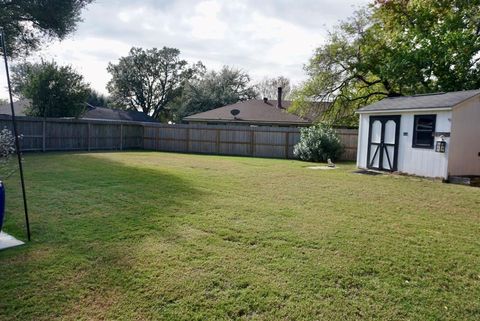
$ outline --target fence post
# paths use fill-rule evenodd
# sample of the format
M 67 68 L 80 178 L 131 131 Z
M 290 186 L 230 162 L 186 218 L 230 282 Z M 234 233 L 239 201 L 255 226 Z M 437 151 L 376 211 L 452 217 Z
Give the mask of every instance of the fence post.
M 286 132 L 285 139 L 286 137 L 285 142 L 285 158 L 288 159 L 289 157 L 289 136 L 290 132 Z
M 120 124 L 120 150 L 123 150 L 123 124 Z
M 92 123 L 88 122 L 87 131 L 87 150 L 90 151 L 91 149 L 91 124 Z
M 216 129 L 216 153 L 219 154 L 220 154 L 220 129 Z
M 187 154 L 190 150 L 190 128 L 187 128 L 186 139 L 186 144 L 187 144 L 186 148 Z
M 250 134 L 251 132 L 250 139 L 250 155 L 253 156 L 254 156 L 255 146 L 254 147 L 255 143 L 255 132 L 253 128 L 250 128 Z
M 42 125 L 42 151 L 45 152 L 46 150 L 46 122 L 44 118 Z

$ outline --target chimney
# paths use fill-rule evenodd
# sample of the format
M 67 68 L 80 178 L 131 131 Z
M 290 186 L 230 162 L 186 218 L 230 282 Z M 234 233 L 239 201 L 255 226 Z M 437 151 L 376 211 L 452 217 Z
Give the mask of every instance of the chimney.
M 278 92 L 277 103 L 277 107 L 281 109 L 282 107 L 283 109 L 282 104 L 282 87 L 278 87 Z

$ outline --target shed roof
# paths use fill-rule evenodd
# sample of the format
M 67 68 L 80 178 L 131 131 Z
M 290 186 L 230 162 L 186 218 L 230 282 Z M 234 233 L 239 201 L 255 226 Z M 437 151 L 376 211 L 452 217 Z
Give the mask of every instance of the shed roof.
M 480 94 L 480 90 L 469 90 L 465 91 L 460 91 L 443 93 L 445 92 L 410 96 L 390 97 L 359 109 L 358 112 L 383 111 L 424 109 L 451 108 L 468 99 L 479 94 Z
M 286 108 L 290 107 L 291 101 L 282 101 L 282 108 L 277 108 L 277 100 L 268 100 L 268 101 L 252 99 L 246 101 L 240 102 L 193 115 L 183 118 L 184 121 L 213 121 L 236 122 L 267 123 L 292 124 L 310 124 L 310 121 L 293 114 L 287 112 Z M 234 117 L 230 112 L 236 108 L 240 113 Z

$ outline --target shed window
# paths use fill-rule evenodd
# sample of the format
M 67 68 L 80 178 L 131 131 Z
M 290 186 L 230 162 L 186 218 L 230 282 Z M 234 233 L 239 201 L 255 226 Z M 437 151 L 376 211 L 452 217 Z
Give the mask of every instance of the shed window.
M 433 148 L 434 144 L 434 136 L 436 119 L 436 115 L 414 115 L 414 125 L 413 142 L 412 146 L 418 148 Z

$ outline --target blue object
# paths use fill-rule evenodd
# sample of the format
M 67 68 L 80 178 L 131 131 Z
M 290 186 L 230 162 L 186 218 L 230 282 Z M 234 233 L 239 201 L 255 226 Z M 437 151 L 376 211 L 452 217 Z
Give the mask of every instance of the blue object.
M 4 217 L 5 211 L 5 188 L 3 182 L 0 181 L 0 232 L 1 232 L 3 224 Z

